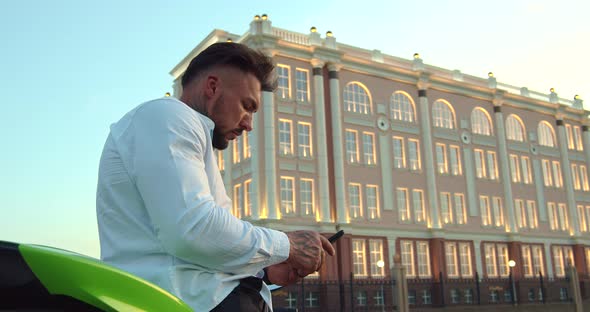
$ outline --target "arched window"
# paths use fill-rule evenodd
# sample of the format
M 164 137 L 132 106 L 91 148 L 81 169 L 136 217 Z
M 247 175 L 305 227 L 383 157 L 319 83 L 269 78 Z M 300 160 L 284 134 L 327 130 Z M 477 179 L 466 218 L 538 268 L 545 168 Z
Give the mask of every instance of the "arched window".
M 489 136 L 493 135 L 493 130 L 490 116 L 484 109 L 480 107 L 475 107 L 471 114 L 471 128 L 473 133 L 476 134 Z
M 433 125 L 436 127 L 451 129 L 455 129 L 455 117 L 453 109 L 451 105 L 447 101 L 443 100 L 438 100 L 434 102 L 432 109 Z
M 539 123 L 537 131 L 538 139 L 539 144 L 543 146 L 554 147 L 556 146 L 555 141 L 555 135 L 553 127 L 546 121 L 541 121 Z
M 508 140 L 518 141 L 522 142 L 526 141 L 526 130 L 524 125 L 520 118 L 516 114 L 512 114 L 507 117 L 506 122 L 506 136 Z
M 360 83 L 356 82 L 351 82 L 346 85 L 344 89 L 343 100 L 345 110 L 349 112 L 353 112 L 363 114 L 369 114 L 371 111 L 371 100 L 370 95 L 366 87 Z
M 390 99 L 391 113 L 391 118 L 394 120 L 399 120 L 407 122 L 413 122 L 416 120 L 415 115 L 414 104 L 412 100 L 406 93 L 401 91 L 397 91 L 392 94 Z

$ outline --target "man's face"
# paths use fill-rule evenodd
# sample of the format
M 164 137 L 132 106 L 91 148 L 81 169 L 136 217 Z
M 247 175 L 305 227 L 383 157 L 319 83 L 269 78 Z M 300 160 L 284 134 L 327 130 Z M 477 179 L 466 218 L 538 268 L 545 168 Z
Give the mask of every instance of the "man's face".
M 259 81 L 254 75 L 234 69 L 225 69 L 219 76 L 219 92 L 217 96 L 214 100 L 214 104 L 209 111 L 209 117 L 215 124 L 213 135 L 213 147 L 221 150 L 227 148 L 230 140 L 234 140 L 241 135 L 243 131 L 251 131 L 253 128 L 252 122 L 253 114 L 259 109 L 260 103 L 260 92 L 261 86 Z

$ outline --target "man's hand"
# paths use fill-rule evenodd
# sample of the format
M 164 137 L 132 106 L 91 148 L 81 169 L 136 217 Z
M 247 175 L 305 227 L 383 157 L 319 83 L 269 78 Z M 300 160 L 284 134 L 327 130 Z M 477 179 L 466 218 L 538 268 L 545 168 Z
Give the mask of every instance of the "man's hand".
M 326 251 L 332 257 L 335 253 L 334 248 L 328 240 L 317 232 L 313 231 L 296 231 L 287 233 L 290 243 L 290 250 L 289 257 L 286 262 L 291 265 L 292 269 L 296 272 L 299 277 L 303 277 L 319 270 L 324 260 Z
M 290 264 L 285 261 L 284 262 L 267 267 L 265 270 L 268 280 L 272 284 L 283 286 L 286 286 L 297 282 L 301 279 L 298 275 L 296 270 L 294 270 Z

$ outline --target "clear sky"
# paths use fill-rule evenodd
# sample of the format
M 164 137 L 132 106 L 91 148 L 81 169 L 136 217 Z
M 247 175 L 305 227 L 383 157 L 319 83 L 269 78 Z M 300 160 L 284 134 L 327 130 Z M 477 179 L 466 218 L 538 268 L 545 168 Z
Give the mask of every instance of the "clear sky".
M 590 108 L 590 21 L 590 1 L 499 0 L 493 1 L 456 0 L 386 1 L 328 1 L 308 0 L 286 1 L 78 1 L 0 0 L 0 145 L 0 240 L 45 244 L 75 251 L 95 257 L 100 256 L 95 213 L 95 195 L 98 161 L 110 124 L 141 102 L 162 96 L 171 90 L 172 79 L 168 72 L 184 57 L 215 27 L 239 34 L 246 32 L 254 15 L 267 13 L 274 26 L 307 34 L 312 25 L 323 35 L 329 29 L 340 42 L 409 59 L 418 51 L 425 63 L 485 78 L 492 70 L 498 81 L 547 93 L 552 86 L 560 96 L 571 100 L 576 93 L 586 99 L 585 107 Z

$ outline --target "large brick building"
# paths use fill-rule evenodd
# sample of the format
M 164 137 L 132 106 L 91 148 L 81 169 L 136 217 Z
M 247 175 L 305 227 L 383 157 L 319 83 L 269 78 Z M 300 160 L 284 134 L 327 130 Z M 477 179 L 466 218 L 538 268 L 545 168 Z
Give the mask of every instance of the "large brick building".
M 338 255 L 330 260 L 316 278 L 322 281 L 354 279 L 387 279 L 394 255 L 399 255 L 410 279 L 439 280 L 485 278 L 508 278 L 510 259 L 516 262 L 512 272 L 515 279 L 533 278 L 541 274 L 550 278 L 564 277 L 567 263 L 572 263 L 583 279 L 590 273 L 590 187 L 588 179 L 590 148 L 587 114 L 580 99 L 564 100 L 553 91 L 541 93 L 497 82 L 492 73 L 481 78 L 425 64 L 418 54 L 406 59 L 340 43 L 329 31 L 323 39 L 313 27 L 307 35 L 273 27 L 267 16 L 255 17 L 246 33 L 239 35 L 215 29 L 172 70 L 175 97 L 181 94 L 180 78 L 192 58 L 211 43 L 229 40 L 246 44 L 271 56 L 277 64 L 278 91 L 262 93 L 262 109 L 254 117 L 255 130 L 243 136 L 217 155 L 228 193 L 232 197 L 234 214 L 253 223 L 281 230 L 312 229 L 327 233 L 343 229 L 347 234 L 338 244 Z M 464 300 L 471 295 L 466 291 L 456 294 Z M 319 303 L 310 294 L 310 306 Z

